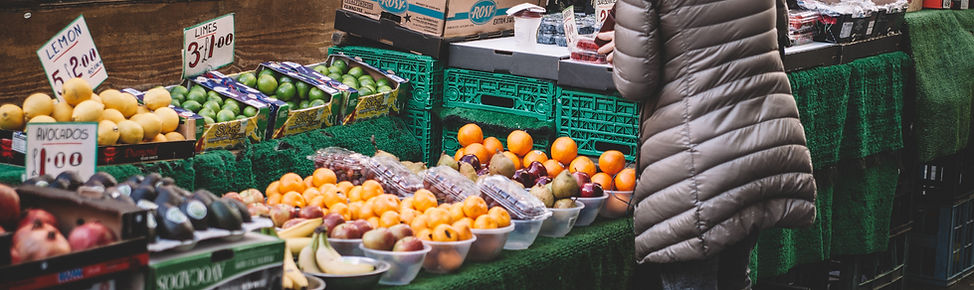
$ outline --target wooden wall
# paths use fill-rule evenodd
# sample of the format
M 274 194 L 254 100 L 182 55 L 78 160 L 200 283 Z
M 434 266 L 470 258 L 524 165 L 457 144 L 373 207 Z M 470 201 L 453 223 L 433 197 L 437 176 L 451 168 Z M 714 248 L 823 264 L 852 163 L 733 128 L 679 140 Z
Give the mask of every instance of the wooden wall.
M 95 43 L 106 67 L 109 77 L 96 91 L 108 88 L 127 88 L 145 89 L 158 85 L 176 84 L 180 81 L 182 34 L 183 28 L 229 13 L 235 13 L 235 42 L 236 58 L 234 64 L 220 70 L 228 73 L 254 69 L 261 61 L 284 60 L 306 63 L 323 60 L 331 43 L 335 12 L 340 6 L 340 0 L 237 0 L 173 1 L 76 0 L 68 3 L 37 5 L 0 5 L 0 103 L 10 102 L 19 104 L 29 94 L 35 92 L 52 93 L 36 51 L 55 34 L 80 14 L 84 14 Z M 24 18 L 28 11 L 31 17 Z

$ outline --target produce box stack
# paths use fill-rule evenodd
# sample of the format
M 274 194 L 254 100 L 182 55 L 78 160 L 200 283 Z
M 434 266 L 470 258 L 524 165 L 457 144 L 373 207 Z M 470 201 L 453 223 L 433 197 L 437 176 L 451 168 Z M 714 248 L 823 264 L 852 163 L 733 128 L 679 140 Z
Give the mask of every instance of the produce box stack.
M 346 99 L 342 112 L 342 116 L 340 124 L 344 125 L 364 120 L 376 118 L 401 111 L 401 104 L 399 97 L 401 93 L 407 90 L 407 80 L 398 76 L 392 71 L 384 71 L 368 64 L 359 59 L 341 55 L 329 55 L 325 62 L 296 68 L 303 73 L 319 81 L 335 84 L 342 87 L 348 86 L 352 92 L 358 92 Z M 342 83 L 337 83 L 340 79 Z
M 197 114 L 202 118 L 204 129 L 196 132 L 197 136 L 196 151 L 203 151 L 221 149 L 240 149 L 248 143 L 255 143 L 266 139 L 271 108 L 270 104 L 260 100 L 251 92 L 240 91 L 224 83 L 224 79 L 204 75 L 187 80 L 184 85 L 169 87 L 169 94 L 176 96 L 175 100 L 177 105 L 186 111 Z

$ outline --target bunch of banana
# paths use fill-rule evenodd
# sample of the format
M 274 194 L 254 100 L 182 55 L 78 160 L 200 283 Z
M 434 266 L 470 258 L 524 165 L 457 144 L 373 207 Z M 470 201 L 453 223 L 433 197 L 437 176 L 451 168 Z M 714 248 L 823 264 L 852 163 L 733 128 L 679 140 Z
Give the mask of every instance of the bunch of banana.
M 322 273 L 338 275 L 353 275 L 367 273 L 375 269 L 372 265 L 364 264 L 355 264 L 346 262 L 341 260 L 341 256 L 329 243 L 327 239 L 326 227 L 320 225 L 315 231 L 311 239 L 311 244 L 303 248 L 299 253 L 297 266 L 303 271 L 310 273 Z
M 291 251 L 285 250 L 284 265 L 282 281 L 282 289 L 303 289 L 307 288 L 309 284 L 307 279 L 304 275 L 298 268 L 294 261 Z

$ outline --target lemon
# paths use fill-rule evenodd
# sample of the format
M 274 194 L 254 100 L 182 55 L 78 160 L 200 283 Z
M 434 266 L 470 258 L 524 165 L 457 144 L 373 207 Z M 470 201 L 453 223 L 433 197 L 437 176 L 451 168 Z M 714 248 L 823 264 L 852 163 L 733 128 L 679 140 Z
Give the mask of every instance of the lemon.
M 118 140 L 120 135 L 118 126 L 115 122 L 108 120 L 101 120 L 98 125 L 98 145 L 103 146 L 111 145 L 115 144 Z
M 62 97 L 69 105 L 75 106 L 86 100 L 90 100 L 92 93 L 92 88 L 88 82 L 79 78 L 74 78 L 65 82 L 62 87 Z
M 165 138 L 169 141 L 180 141 L 185 140 L 184 136 L 181 134 L 177 132 L 170 132 L 165 134 Z
M 129 120 L 125 120 L 117 124 L 119 132 L 119 142 L 126 144 L 138 144 L 143 138 L 144 133 L 143 129 L 141 125 L 133 121 Z
M 114 109 L 118 111 L 127 118 L 137 113 L 138 101 L 133 95 L 126 93 L 122 93 L 116 90 L 106 90 L 101 93 L 101 98 L 107 109 Z
M 77 122 L 94 122 L 98 121 L 101 117 L 104 109 L 104 105 L 95 101 L 91 100 L 86 100 L 77 105 L 74 109 L 71 116 L 72 121 Z
M 97 94 L 95 94 L 93 93 L 89 99 L 97 102 L 102 103 L 102 101 L 101 97 Z
M 24 114 L 23 110 L 19 107 L 15 105 L 11 104 L 5 104 L 0 107 L 0 128 L 8 130 L 21 130 L 24 125 Z
M 163 134 L 159 133 L 161 134 L 157 134 L 150 142 L 167 142 L 167 138 Z
M 170 93 L 163 88 L 155 88 L 148 90 L 143 98 L 143 102 L 149 110 L 155 110 L 162 107 L 168 107 L 171 103 L 172 99 Z
M 101 120 L 109 120 L 115 123 L 116 124 L 126 119 L 122 113 L 115 109 L 105 109 L 102 113 Z
M 26 98 L 22 106 L 26 119 L 32 119 L 37 116 L 44 115 L 50 115 L 53 111 L 54 103 L 52 98 L 46 94 L 40 93 L 35 93 Z
M 144 106 L 138 106 L 137 109 L 136 114 L 138 114 L 149 113 L 150 111 Z
M 41 115 L 33 118 L 28 121 L 28 123 L 53 123 L 57 122 L 54 118 L 46 115 Z
M 156 109 L 153 113 L 162 121 L 161 133 L 168 133 L 174 131 L 178 127 L 179 123 L 179 118 L 178 114 L 172 108 L 166 107 Z
M 73 107 L 65 102 L 59 102 L 54 105 L 52 116 L 59 122 L 71 122 L 72 120 Z
M 141 113 L 143 114 L 138 114 L 132 117 L 131 120 L 137 123 L 141 126 L 143 130 L 144 136 L 147 140 L 154 137 L 161 132 L 162 121 L 155 114 L 149 113 Z

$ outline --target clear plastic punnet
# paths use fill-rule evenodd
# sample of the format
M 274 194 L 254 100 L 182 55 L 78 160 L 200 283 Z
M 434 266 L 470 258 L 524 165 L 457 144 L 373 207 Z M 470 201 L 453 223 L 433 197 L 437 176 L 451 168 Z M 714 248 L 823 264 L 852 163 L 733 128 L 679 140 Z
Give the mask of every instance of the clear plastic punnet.
M 381 184 L 385 193 L 397 195 L 401 197 L 410 197 L 416 191 L 424 188 L 422 179 L 407 168 L 398 161 L 390 157 L 379 157 L 369 158 L 365 164 L 365 175 L 366 179 L 373 179 Z
M 319 150 L 313 155 L 307 157 L 315 163 L 316 168 L 327 168 L 332 170 L 336 175 L 338 181 L 348 181 L 356 185 L 360 185 L 367 179 L 365 172 L 366 169 L 365 165 L 370 158 L 367 156 L 339 147 L 329 147 Z
M 468 178 L 460 174 L 458 171 L 446 166 L 437 166 L 427 170 L 423 179 L 424 185 L 436 196 L 439 203 L 450 203 L 463 202 L 468 196 L 480 195 L 479 186 Z
M 551 214 L 545 207 L 542 201 L 533 196 L 518 183 L 505 177 L 496 175 L 492 175 L 482 179 L 478 182 L 482 196 L 488 204 L 489 207 L 500 206 L 508 210 L 514 219 L 528 220 L 542 218 Z

